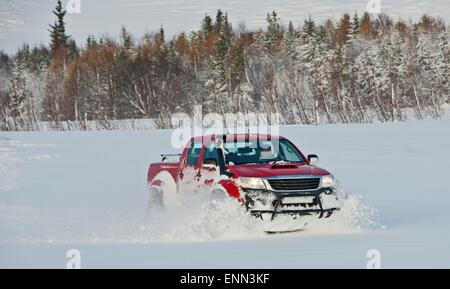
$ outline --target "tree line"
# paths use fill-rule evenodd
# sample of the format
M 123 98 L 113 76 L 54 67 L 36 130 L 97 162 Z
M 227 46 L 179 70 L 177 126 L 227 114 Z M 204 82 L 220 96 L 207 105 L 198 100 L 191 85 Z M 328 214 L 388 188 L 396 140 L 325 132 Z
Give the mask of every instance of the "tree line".
M 171 128 L 171 114 L 179 112 L 192 114 L 194 105 L 202 104 L 204 113 L 247 113 L 251 112 L 280 113 L 282 124 L 296 124 L 386 122 L 406 119 L 406 111 L 411 111 L 419 119 L 427 117 L 440 118 L 444 104 L 449 103 L 449 64 L 448 31 L 443 20 L 426 15 L 416 22 L 395 21 L 384 13 L 374 17 L 366 13 L 362 16 L 345 14 L 336 22 L 329 19 L 320 24 L 310 18 L 297 28 L 291 22 L 283 23 L 275 11 L 266 16 L 266 27 L 250 32 L 242 22 L 234 28 L 227 15 L 219 9 L 215 17 L 205 15 L 198 30 L 167 37 L 163 28 L 155 33 L 147 33 L 139 40 L 123 27 L 118 38 L 90 36 L 81 47 L 66 33 L 64 19 L 65 13 L 59 0 L 55 12 L 57 20 L 50 28 L 50 44 L 32 47 L 25 43 L 13 56 L 0 52 L 0 130 L 40 130 L 40 122 L 46 122 L 55 129 L 68 129 L 67 124 L 78 124 L 82 129 L 88 121 L 96 121 L 104 128 L 110 128 L 111 120 L 132 119 L 153 119 L 159 128 Z

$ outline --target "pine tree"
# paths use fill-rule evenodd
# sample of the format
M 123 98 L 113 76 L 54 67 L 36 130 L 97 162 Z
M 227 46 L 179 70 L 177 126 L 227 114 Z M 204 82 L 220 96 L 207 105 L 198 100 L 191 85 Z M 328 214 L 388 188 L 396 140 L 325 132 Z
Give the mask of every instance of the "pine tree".
M 356 59 L 354 64 L 355 72 L 355 81 L 358 88 L 357 96 L 359 100 L 359 103 L 361 111 L 365 111 L 362 107 L 363 103 L 367 103 L 372 104 L 372 109 L 376 112 L 378 117 L 380 121 L 389 121 L 388 117 L 385 113 L 384 109 L 379 98 L 378 91 L 377 87 L 375 83 L 375 77 L 376 75 L 375 70 L 376 48 L 372 47 L 362 51 Z
M 286 45 L 286 49 L 291 58 L 295 59 L 297 55 L 295 47 L 296 37 L 296 32 L 291 21 L 290 21 L 286 32 L 284 37 Z
M 437 118 L 441 116 L 441 105 L 446 101 L 448 101 L 449 83 L 448 79 L 449 63 L 448 41 L 446 32 L 442 32 L 435 41 L 433 35 L 429 33 L 425 31 L 420 33 L 417 47 L 418 61 L 420 62 L 421 72 L 420 79 L 423 79 L 423 85 L 420 89 L 431 105 L 433 109 L 433 115 Z
M 223 24 L 221 32 L 225 35 L 226 39 L 230 40 L 232 38 L 233 34 L 232 25 L 228 20 L 228 15 L 227 12 L 223 18 Z
M 283 33 L 282 28 L 280 24 L 280 19 L 275 11 L 273 11 L 272 14 L 267 14 L 266 20 L 268 24 L 267 28 L 267 32 L 266 36 L 268 45 L 270 45 L 274 44 L 283 38 Z
M 98 44 L 96 40 L 94 35 L 88 35 L 88 37 L 86 41 L 86 45 L 88 48 L 97 47 L 98 47 Z
M 239 82 L 244 81 L 245 77 L 245 64 L 244 51 L 244 47 L 242 43 L 237 44 L 234 48 L 233 46 L 232 57 L 232 75 L 233 79 L 235 82 Z
M 67 41 L 69 37 L 66 33 L 66 29 L 65 25 L 64 18 L 66 14 L 66 10 L 63 10 L 62 4 L 60 0 L 58 0 L 57 5 L 54 11 L 53 12 L 57 19 L 54 24 L 55 25 L 50 25 L 51 30 L 49 30 L 51 38 L 51 47 L 53 54 L 54 54 L 59 47 L 62 46 L 65 48 L 67 47 Z
M 232 26 L 228 19 L 228 15 L 226 14 L 224 15 L 220 9 L 217 13 L 216 22 L 214 28 L 216 32 L 220 33 L 219 39 L 215 41 L 214 46 L 214 54 L 213 65 L 216 84 L 220 83 L 220 87 L 224 87 L 231 80 L 230 73 L 230 66 L 232 62 L 232 46 L 231 39 L 233 35 Z
M 224 34 L 221 34 L 218 40 L 214 44 L 214 50 L 215 54 L 213 62 L 214 72 L 216 80 L 222 84 L 226 83 L 227 79 L 228 65 L 228 58 L 230 49 L 228 40 Z
M 165 43 L 165 32 L 162 26 L 161 26 L 159 36 L 159 40 L 162 42 L 160 43 Z
M 214 25 L 214 30 L 216 33 L 220 33 L 222 31 L 224 19 L 223 13 L 220 9 L 217 11 L 216 18 Z
M 402 51 L 406 48 L 403 47 L 401 35 L 397 32 L 389 35 L 386 35 L 376 49 L 375 69 L 376 75 L 375 80 L 379 89 L 385 95 L 385 103 L 387 103 L 390 111 L 390 120 L 395 121 L 396 117 L 401 119 L 401 114 L 399 110 L 400 100 L 400 82 L 405 76 L 406 67 L 404 55 Z
M 213 30 L 213 26 L 211 17 L 207 15 L 205 15 L 205 17 L 202 22 L 202 26 L 201 31 L 205 38 L 209 36 Z
M 175 46 L 174 41 L 170 41 L 167 48 L 167 59 L 170 65 L 174 65 L 176 63 L 177 59 L 177 53 L 175 49 Z
M 309 17 L 304 23 L 302 33 L 302 38 L 307 39 L 305 38 L 312 37 L 316 29 L 315 24 L 315 23 L 312 19 L 310 15 Z
M 434 60 L 433 66 L 435 67 L 436 77 L 438 84 L 443 87 L 443 94 L 448 96 L 446 102 L 450 102 L 449 87 L 450 83 L 449 78 L 449 51 L 448 36 L 445 31 L 439 34 L 439 41 L 437 44 L 437 54 Z
M 333 122 L 328 103 L 327 105 L 326 94 L 330 86 L 329 80 L 332 76 L 329 72 L 329 64 L 333 57 L 334 51 L 327 46 L 326 39 L 321 39 L 313 32 L 312 36 L 305 35 L 305 44 L 299 48 L 299 54 L 302 68 L 306 79 L 310 85 L 309 89 L 312 91 L 315 103 L 315 122 L 319 122 L 318 115 L 319 105 L 320 103 L 327 117 L 328 122 Z
M 25 98 L 26 88 L 25 76 L 26 54 L 24 53 L 19 53 L 16 59 L 15 67 L 14 68 L 12 72 L 13 77 L 14 97 L 15 95 L 14 100 L 17 111 L 20 115 L 21 105 Z
M 355 35 L 357 34 L 360 28 L 360 22 L 359 18 L 357 14 L 357 12 L 355 12 L 352 22 L 352 34 Z

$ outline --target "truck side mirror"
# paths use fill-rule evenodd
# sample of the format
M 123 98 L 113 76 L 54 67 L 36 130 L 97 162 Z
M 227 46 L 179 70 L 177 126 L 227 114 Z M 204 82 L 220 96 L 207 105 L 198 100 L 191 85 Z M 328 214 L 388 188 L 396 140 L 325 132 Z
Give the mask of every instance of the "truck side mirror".
M 309 154 L 307 157 L 310 164 L 313 165 L 318 163 L 319 159 L 317 155 L 315 154 Z
M 214 158 L 207 158 L 203 160 L 202 168 L 203 167 L 212 169 L 216 169 L 218 165 L 217 162 L 218 161 Z

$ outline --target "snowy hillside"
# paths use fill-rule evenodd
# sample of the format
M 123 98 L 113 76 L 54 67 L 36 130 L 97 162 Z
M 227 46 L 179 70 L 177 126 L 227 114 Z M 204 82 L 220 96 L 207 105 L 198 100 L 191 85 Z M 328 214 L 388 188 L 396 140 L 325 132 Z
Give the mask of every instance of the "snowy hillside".
M 344 209 L 335 219 L 310 224 L 304 231 L 286 234 L 268 235 L 260 231 L 254 218 L 248 217 L 235 202 L 227 202 L 215 209 L 203 199 L 192 198 L 152 222 L 144 220 L 147 164 L 159 160 L 159 153 L 176 153 L 169 147 L 171 130 L 59 132 L 0 133 L 0 267 L 45 267 L 64 268 L 68 259 L 66 255 L 67 250 L 73 248 L 80 250 L 82 267 L 209 268 L 263 268 L 344 267 L 365 268 L 368 259 L 365 255 L 370 248 L 381 252 L 381 266 L 385 268 L 408 267 L 450 267 L 450 232 L 447 227 L 450 217 L 450 188 L 448 184 L 450 169 L 450 120 L 418 121 L 383 124 L 302 126 L 282 126 L 280 133 L 289 138 L 305 153 L 318 153 L 321 167 L 329 169 L 339 180 L 347 196 Z

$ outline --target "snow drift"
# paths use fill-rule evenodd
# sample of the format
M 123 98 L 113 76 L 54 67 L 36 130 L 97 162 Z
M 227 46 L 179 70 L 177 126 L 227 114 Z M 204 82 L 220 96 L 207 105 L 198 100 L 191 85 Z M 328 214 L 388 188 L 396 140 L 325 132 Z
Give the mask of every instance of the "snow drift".
M 367 250 L 377 248 L 382 253 L 382 267 L 449 267 L 450 253 L 448 249 L 450 234 L 446 229 L 450 215 L 450 192 L 446 181 L 450 166 L 450 121 L 443 120 L 382 124 L 303 126 L 285 126 L 279 133 L 291 139 L 306 153 L 318 153 L 320 164 L 328 168 L 340 181 L 347 195 L 343 209 L 332 219 L 310 220 L 304 230 L 285 234 L 267 234 L 261 231 L 261 222 L 247 214 L 240 204 L 233 200 L 213 202 L 200 196 L 186 199 L 150 220 L 145 218 L 146 193 L 146 174 L 149 163 L 159 160 L 159 153 L 178 153 L 165 145 L 170 139 L 171 130 L 127 131 L 1 133 L 0 146 L 0 267 L 48 267 L 63 268 L 66 261 L 65 252 L 72 247 L 82 251 L 83 267 L 212 268 L 223 267 L 244 268 L 365 267 Z

